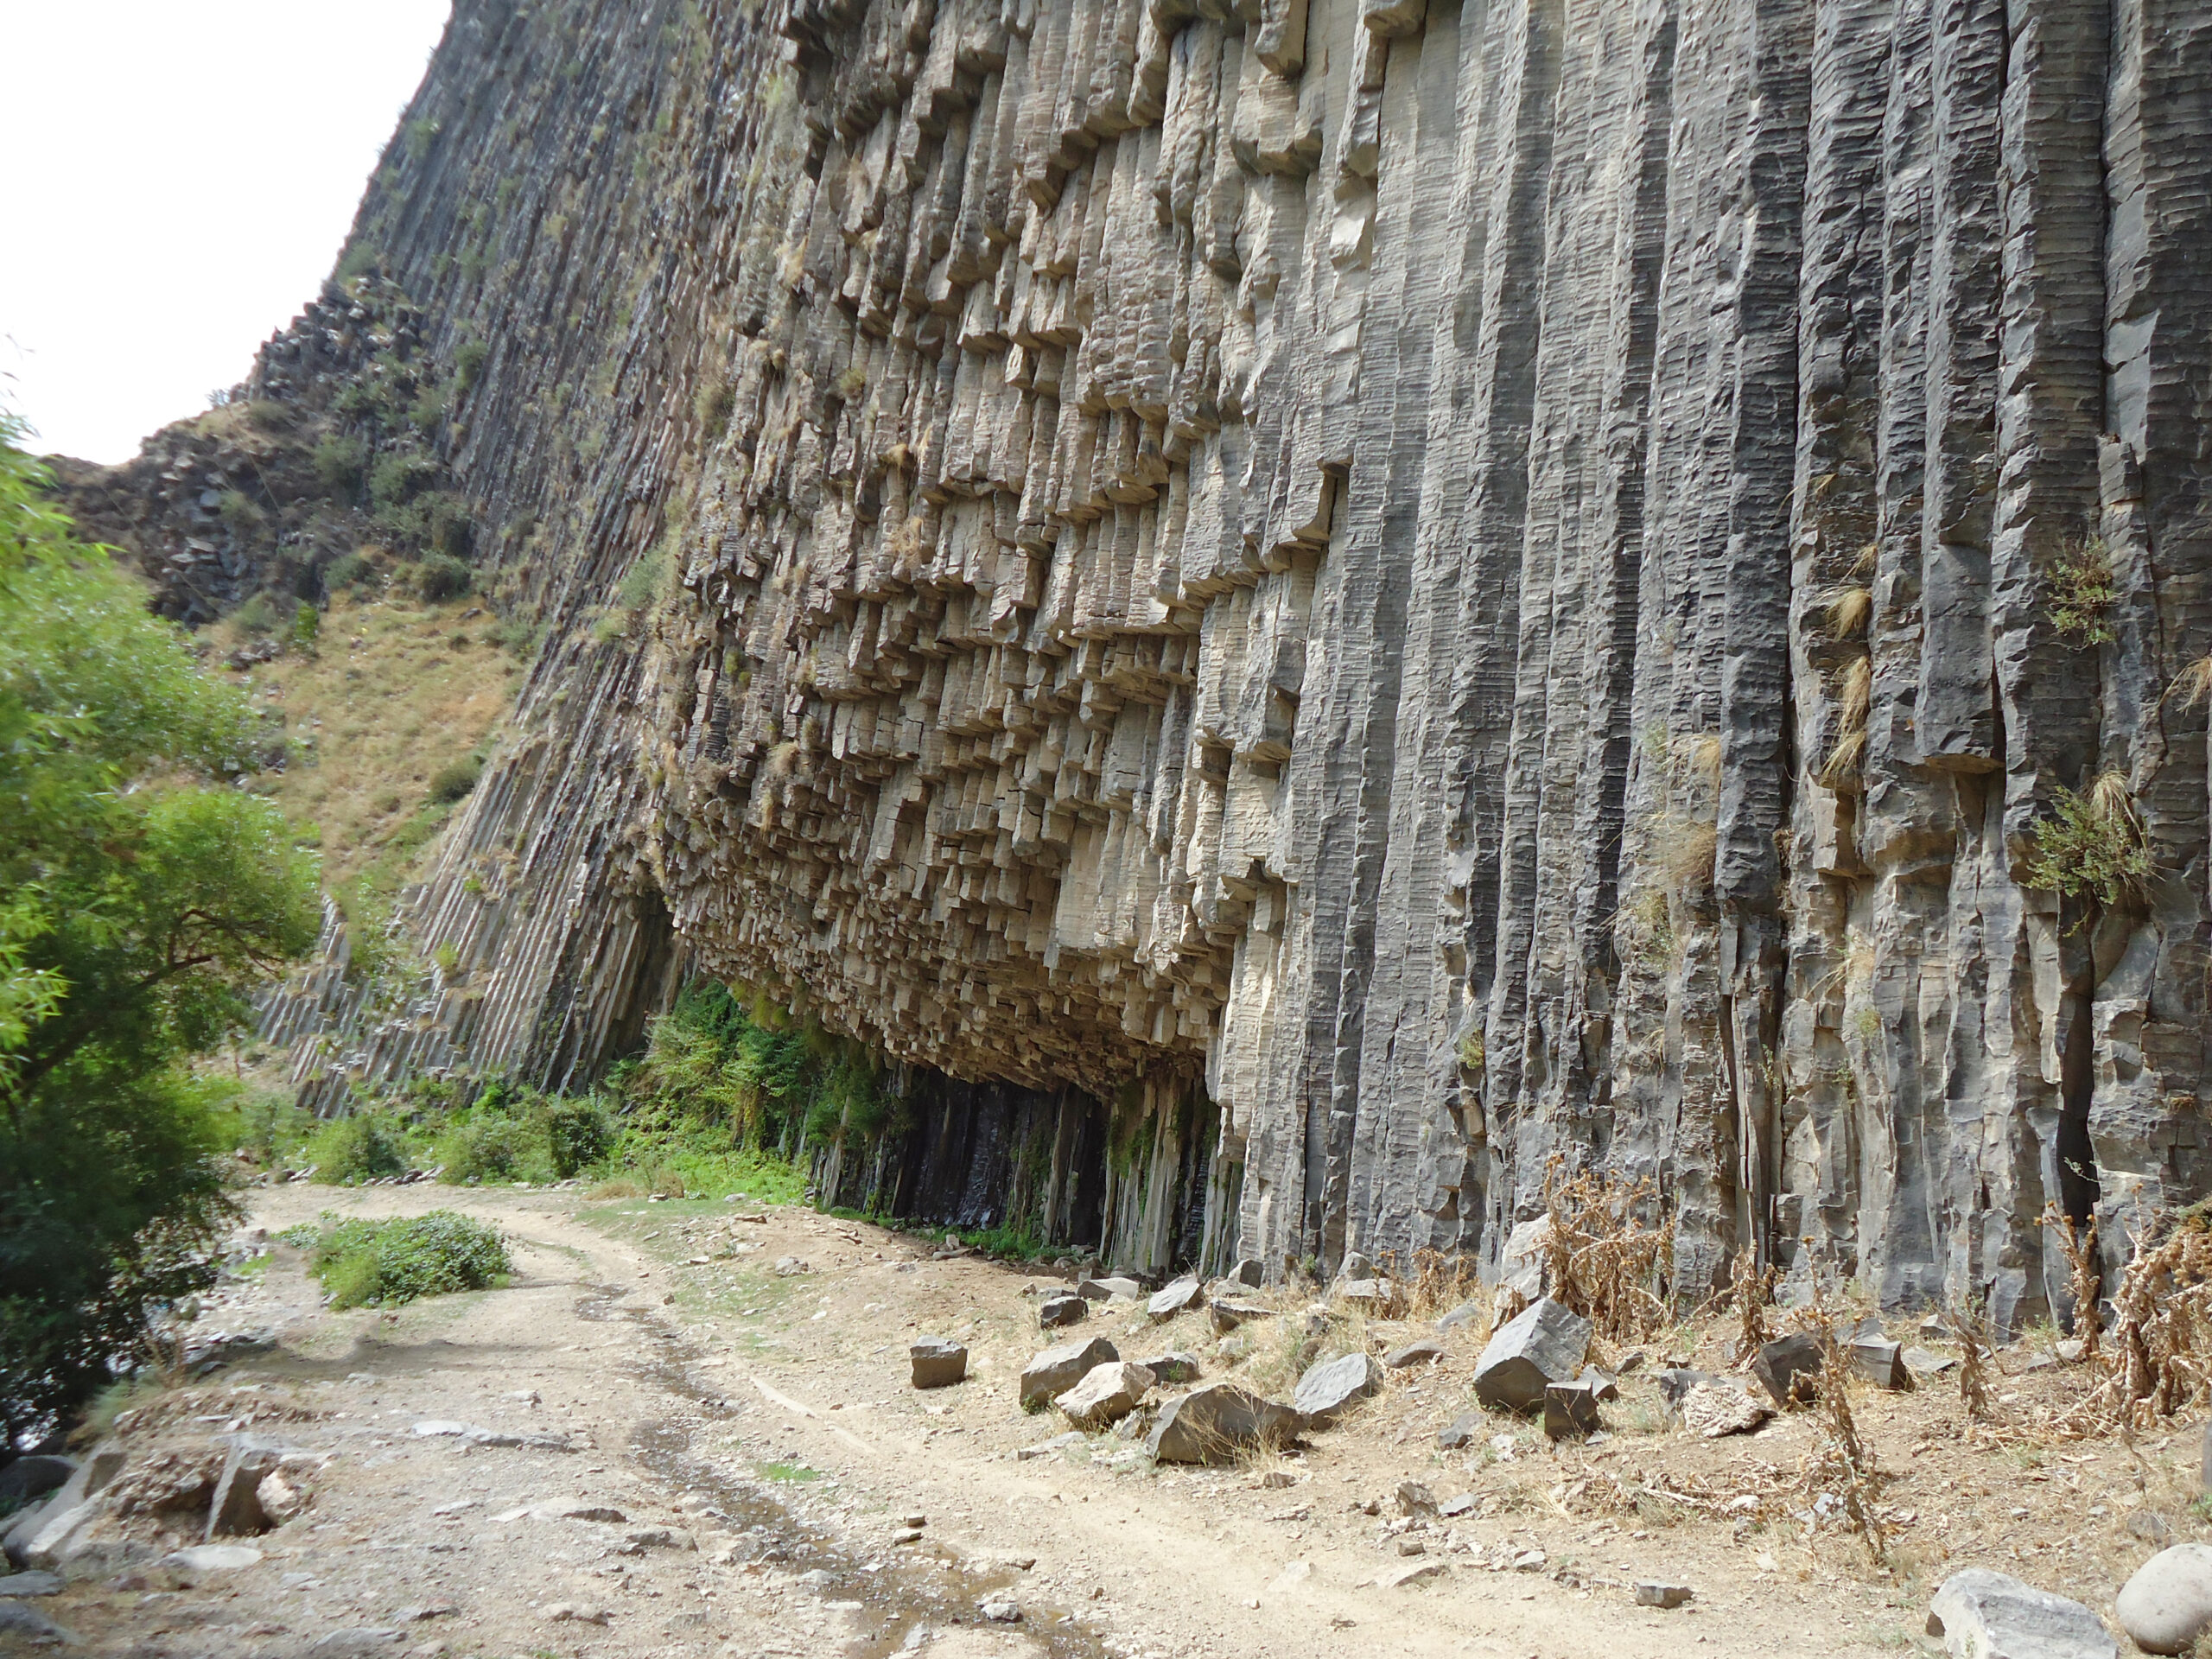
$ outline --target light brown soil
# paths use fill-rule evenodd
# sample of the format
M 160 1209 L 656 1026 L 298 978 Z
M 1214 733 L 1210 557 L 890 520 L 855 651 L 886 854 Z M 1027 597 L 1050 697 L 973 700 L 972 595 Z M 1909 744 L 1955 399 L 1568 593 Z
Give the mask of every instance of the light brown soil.
M 338 1652 L 332 1633 L 366 1628 L 359 1651 L 509 1656 L 887 1654 L 924 1641 L 935 1656 L 1460 1654 L 1557 1659 L 1775 1653 L 1813 1636 L 1829 1656 L 1937 1649 L 1921 1632 L 1929 1592 L 1960 1566 L 1995 1566 L 2100 1610 L 2157 1540 L 2212 1536 L 2195 1514 L 2196 1426 L 2123 1445 L 2008 1436 L 1968 1446 L 1954 1389 L 1853 1395 L 1861 1426 L 1892 1479 L 1881 1498 L 1897 1528 L 1885 1569 L 1838 1522 L 1808 1529 L 1802 1468 L 1821 1442 L 1815 1416 L 1795 1412 L 1752 1435 L 1708 1443 L 1666 1428 L 1653 1384 L 1631 1376 L 1600 1443 L 1554 1450 L 1528 1424 L 1494 1419 L 1472 1452 L 1439 1452 L 1435 1431 L 1466 1408 L 1477 1335 L 1455 1332 L 1445 1365 L 1395 1376 L 1386 1395 L 1300 1448 L 1234 1470 L 1155 1469 L 1110 1433 L 1071 1454 L 1017 1460 L 1066 1425 L 1016 1407 L 1015 1375 L 1039 1346 L 1033 1291 L 1057 1281 L 878 1229 L 794 1209 L 584 1199 L 575 1192 L 284 1186 L 257 1192 L 253 1222 L 276 1231 L 327 1209 L 375 1215 L 454 1207 L 498 1223 L 518 1245 L 512 1286 L 384 1313 L 327 1313 L 291 1250 L 206 1314 L 203 1325 L 283 1323 L 282 1351 L 219 1371 L 163 1433 L 176 1445 L 222 1432 L 251 1402 L 289 1402 L 316 1415 L 264 1431 L 330 1454 L 306 1515 L 259 1539 L 260 1563 L 168 1589 L 162 1573 L 78 1586 L 41 1606 L 101 1654 L 267 1656 Z M 1253 1355 L 1231 1365 L 1201 1316 L 1154 1327 L 1136 1305 L 1096 1305 L 1081 1332 L 1110 1336 L 1130 1358 L 1178 1347 L 1203 1354 L 1208 1373 L 1283 1381 L 1288 1320 L 1249 1325 Z M 968 1344 L 970 1381 L 923 1395 L 907 1386 L 906 1344 L 925 1332 Z M 2000 1379 L 2014 1425 L 2082 1389 L 2079 1368 Z M 467 1446 L 412 1431 L 432 1418 L 567 1439 L 576 1451 Z M 1405 1479 L 1478 1500 L 1471 1514 L 1405 1525 L 1395 1494 Z M 1673 1612 L 1636 1606 L 1630 1586 L 1643 1578 L 1688 1583 L 1695 1599 Z M 1019 1602 L 1018 1624 L 984 1624 L 976 1604 L 996 1589 Z M 1441 1575 L 1394 1589 L 1379 1580 L 1431 1560 Z M 1410 1323 L 1354 1336 L 1389 1344 L 1427 1328 Z M 909 1511 L 927 1516 L 919 1543 L 892 1541 Z M 561 1518 L 583 1506 L 620 1510 L 621 1523 Z M 673 1546 L 626 1541 L 652 1527 L 677 1530 Z M 1711 1370 L 1725 1357 L 1718 1332 L 1695 1357 Z M 561 1604 L 605 1624 L 551 1616 Z

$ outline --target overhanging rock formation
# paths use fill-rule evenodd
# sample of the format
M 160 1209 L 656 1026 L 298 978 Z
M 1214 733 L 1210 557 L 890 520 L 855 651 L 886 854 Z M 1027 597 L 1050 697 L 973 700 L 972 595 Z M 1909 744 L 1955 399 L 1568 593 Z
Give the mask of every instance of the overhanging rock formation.
M 377 1052 L 569 1072 L 591 1065 L 674 958 L 801 995 L 826 1020 L 952 1077 L 1219 1110 L 1202 1139 L 1240 1249 L 1270 1261 L 1421 1246 L 1491 1253 L 1558 1158 L 1658 1175 L 1675 1212 L 1678 1280 L 1697 1290 L 1740 1244 L 1859 1274 L 1888 1302 L 1982 1293 L 2010 1323 L 2061 1296 L 2039 1216 L 2189 1200 L 2205 1192 L 2207 718 L 2185 676 L 2212 648 L 2212 10 L 2162 1 L 1940 8 L 1904 0 L 770 0 L 767 4 L 466 0 L 365 206 L 354 247 L 413 300 L 442 362 L 475 340 L 483 366 L 441 442 L 483 522 L 480 562 L 550 628 L 501 759 L 454 833 L 418 914 L 469 974 Z M 2072 823 L 2121 875 L 2037 867 L 2051 822 Z

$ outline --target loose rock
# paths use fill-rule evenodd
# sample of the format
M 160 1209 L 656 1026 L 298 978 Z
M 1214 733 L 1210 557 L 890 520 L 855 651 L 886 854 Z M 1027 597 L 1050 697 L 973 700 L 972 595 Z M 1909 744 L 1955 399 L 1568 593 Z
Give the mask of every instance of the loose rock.
M 1487 1308 L 1475 1302 L 1470 1301 L 1462 1304 L 1444 1314 L 1436 1320 L 1435 1328 L 1440 1332 L 1465 1325 L 1482 1324 L 1487 1318 Z
M 1195 1311 L 1205 1306 L 1205 1299 L 1199 1281 L 1194 1276 L 1186 1276 L 1173 1282 L 1152 1296 L 1147 1303 L 1147 1313 L 1155 1320 L 1169 1319 L 1186 1311 Z
M 1105 1300 L 1119 1298 L 1133 1300 L 1143 1294 L 1143 1287 L 1135 1280 L 1120 1276 L 1109 1276 L 1100 1278 L 1085 1278 L 1077 1283 L 1076 1294 L 1089 1300 Z
M 1046 1297 L 1039 1306 L 1039 1323 L 1040 1327 L 1047 1329 L 1063 1328 L 1081 1322 L 1088 1316 L 1088 1302 L 1082 1295 L 1072 1293 L 1064 1293 Z
M 1437 1433 L 1436 1443 L 1440 1449 L 1455 1450 L 1463 1448 L 1483 1438 L 1488 1428 L 1487 1420 L 1478 1412 L 1462 1413 Z
M 1395 1493 L 1401 1513 L 1408 1516 L 1435 1516 L 1439 1511 L 1439 1506 L 1430 1488 L 1422 1482 L 1408 1480 L 1400 1484 Z
M 2172 1655 L 2190 1652 L 2201 1635 L 2212 1629 L 2212 1546 L 2187 1542 L 2162 1550 L 2134 1572 L 2120 1592 L 2115 1605 L 2115 1618 L 2136 1644 L 2148 1653 Z
M 2117 1659 L 2117 1645 L 2093 1611 L 2082 1604 L 2035 1587 L 2008 1575 L 1981 1568 L 1968 1568 L 1947 1579 L 1931 1599 L 1926 1633 L 1942 1638 L 1951 1659 Z
M 1228 1278 L 1254 1289 L 1263 1285 L 1265 1278 L 1263 1265 L 1255 1258 L 1246 1257 L 1240 1260 L 1230 1268 Z
M 1316 1427 L 1329 1427 L 1354 1404 L 1377 1393 L 1382 1385 L 1383 1371 L 1372 1355 L 1358 1351 L 1313 1365 L 1301 1376 L 1294 1395 L 1294 1406 L 1306 1425 Z
M 965 1379 L 969 1351 L 963 1345 L 942 1338 L 923 1336 L 910 1346 L 911 1382 L 915 1389 L 931 1389 L 957 1384 Z
M 1241 1448 L 1284 1443 L 1294 1437 L 1300 1423 L 1299 1413 L 1225 1381 L 1203 1386 L 1167 1403 L 1160 1411 L 1147 1445 L 1156 1461 L 1209 1464 L 1229 1461 Z
M 1637 1605 L 1664 1609 L 1674 1609 L 1687 1604 L 1693 1597 L 1692 1586 L 1683 1584 L 1655 1580 L 1638 1581 L 1634 1588 Z
M 1402 1370 L 1418 1365 L 1438 1363 L 1446 1359 L 1447 1351 L 1443 1342 L 1433 1338 L 1420 1338 L 1389 1354 L 1382 1362 L 1388 1370 Z
M 1019 1399 L 1024 1408 L 1052 1399 L 1074 1387 L 1096 1367 L 1120 1358 L 1116 1344 L 1101 1336 L 1048 1348 L 1034 1356 L 1021 1373 L 1019 1387 Z
M 1846 1352 L 1851 1376 L 1885 1389 L 1905 1390 L 1914 1386 L 1900 1344 L 1878 1337 L 1860 1337 L 1853 1342 Z
M 1601 1427 L 1595 1389 L 1590 1385 L 1578 1381 L 1547 1384 L 1543 1392 L 1542 1426 L 1547 1438 L 1554 1440 L 1581 1437 L 1595 1432 Z
M 1679 1410 L 1686 1431 L 1705 1438 L 1713 1439 L 1754 1431 L 1772 1415 L 1772 1408 L 1745 1389 L 1729 1382 L 1718 1380 L 1694 1384 L 1681 1397 Z
M 1821 1345 L 1812 1336 L 1800 1332 L 1770 1342 L 1760 1347 L 1751 1363 L 1752 1372 L 1777 1405 L 1785 1406 L 1812 1398 L 1822 1363 Z
M 1213 1327 L 1217 1334 L 1226 1335 L 1248 1321 L 1276 1316 L 1277 1310 L 1249 1301 L 1215 1299 L 1211 1304 L 1210 1310 Z
M 985 1620 L 995 1623 L 1019 1623 L 1022 1616 L 1019 1604 L 1012 1597 L 994 1592 L 977 1602 L 978 1611 Z
M 1103 1429 L 1131 1413 L 1155 1382 L 1151 1373 L 1141 1367 L 1127 1362 L 1113 1361 L 1094 1367 L 1073 1389 L 1058 1396 L 1053 1404 L 1077 1427 L 1088 1430 Z
M 1495 1333 L 1478 1360 L 1474 1381 L 1478 1399 L 1492 1408 L 1529 1412 L 1541 1404 L 1547 1383 L 1573 1380 L 1582 1366 L 1592 1328 L 1589 1322 L 1558 1302 L 1547 1298 L 1537 1300 Z
M 1152 1373 L 1157 1383 L 1182 1383 L 1195 1381 L 1200 1374 L 1200 1363 L 1194 1355 L 1180 1351 L 1169 1351 L 1135 1362 Z
M 0 1577 L 0 1598 L 35 1598 L 59 1594 L 64 1587 L 65 1580 L 59 1575 L 44 1572 L 29 1572 Z

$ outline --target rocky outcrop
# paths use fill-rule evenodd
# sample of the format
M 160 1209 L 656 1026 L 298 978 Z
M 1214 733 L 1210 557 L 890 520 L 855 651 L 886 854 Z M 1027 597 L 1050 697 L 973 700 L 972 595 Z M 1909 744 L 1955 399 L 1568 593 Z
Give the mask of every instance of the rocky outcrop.
M 1427 1247 L 1494 1255 L 1559 1158 L 1656 1176 L 1674 1216 L 1677 1283 L 1694 1293 L 1745 1243 L 1801 1276 L 1816 1259 L 1865 1279 L 1887 1305 L 1971 1292 L 2011 1323 L 2063 1300 L 2038 1217 L 2204 1192 L 2206 708 L 2190 670 L 2212 652 L 2203 418 L 2212 377 L 2206 15 L 2147 0 L 2102 13 L 1928 8 L 1908 0 L 465 0 L 368 197 L 349 260 L 408 295 L 438 363 L 475 341 L 480 371 L 437 440 L 470 509 L 484 580 L 547 634 L 499 760 L 453 833 L 416 918 L 471 974 L 354 1049 L 370 1071 L 441 1060 L 586 1073 L 686 963 L 766 988 L 896 1056 L 934 1106 L 888 1141 L 838 1147 L 833 1187 L 893 1191 L 933 1157 L 945 1192 L 983 1103 L 1029 1127 L 991 1154 L 1122 1261 L 1314 1258 Z

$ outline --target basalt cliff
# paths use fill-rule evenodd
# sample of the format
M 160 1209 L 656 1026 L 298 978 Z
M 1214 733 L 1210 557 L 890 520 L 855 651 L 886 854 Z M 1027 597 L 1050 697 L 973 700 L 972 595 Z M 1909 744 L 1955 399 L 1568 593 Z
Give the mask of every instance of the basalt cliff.
M 1740 1248 L 1859 1276 L 1890 1306 L 1980 1294 L 2011 1325 L 2063 1304 L 2048 1209 L 2121 1223 L 2207 1193 L 2207 717 L 2212 606 L 2212 8 L 2166 0 L 461 0 L 328 291 L 264 353 L 242 396 L 365 419 L 379 385 L 442 387 L 412 461 L 500 610 L 543 630 L 505 745 L 445 839 L 410 922 L 456 967 L 398 1016 L 366 1017 L 328 972 L 271 1006 L 275 1035 L 324 1033 L 308 1072 L 508 1068 L 559 1084 L 601 1066 L 690 972 L 756 986 L 893 1057 L 912 1111 L 819 1165 L 825 1195 L 913 1212 L 1006 1213 L 1141 1267 L 1437 1248 L 1492 1261 L 1558 1166 L 1655 1176 L 1674 1220 L 1676 1288 L 1700 1295 Z M 227 604 L 278 568 L 231 547 L 185 457 L 105 485 L 116 527 L 168 582 L 200 570 Z

